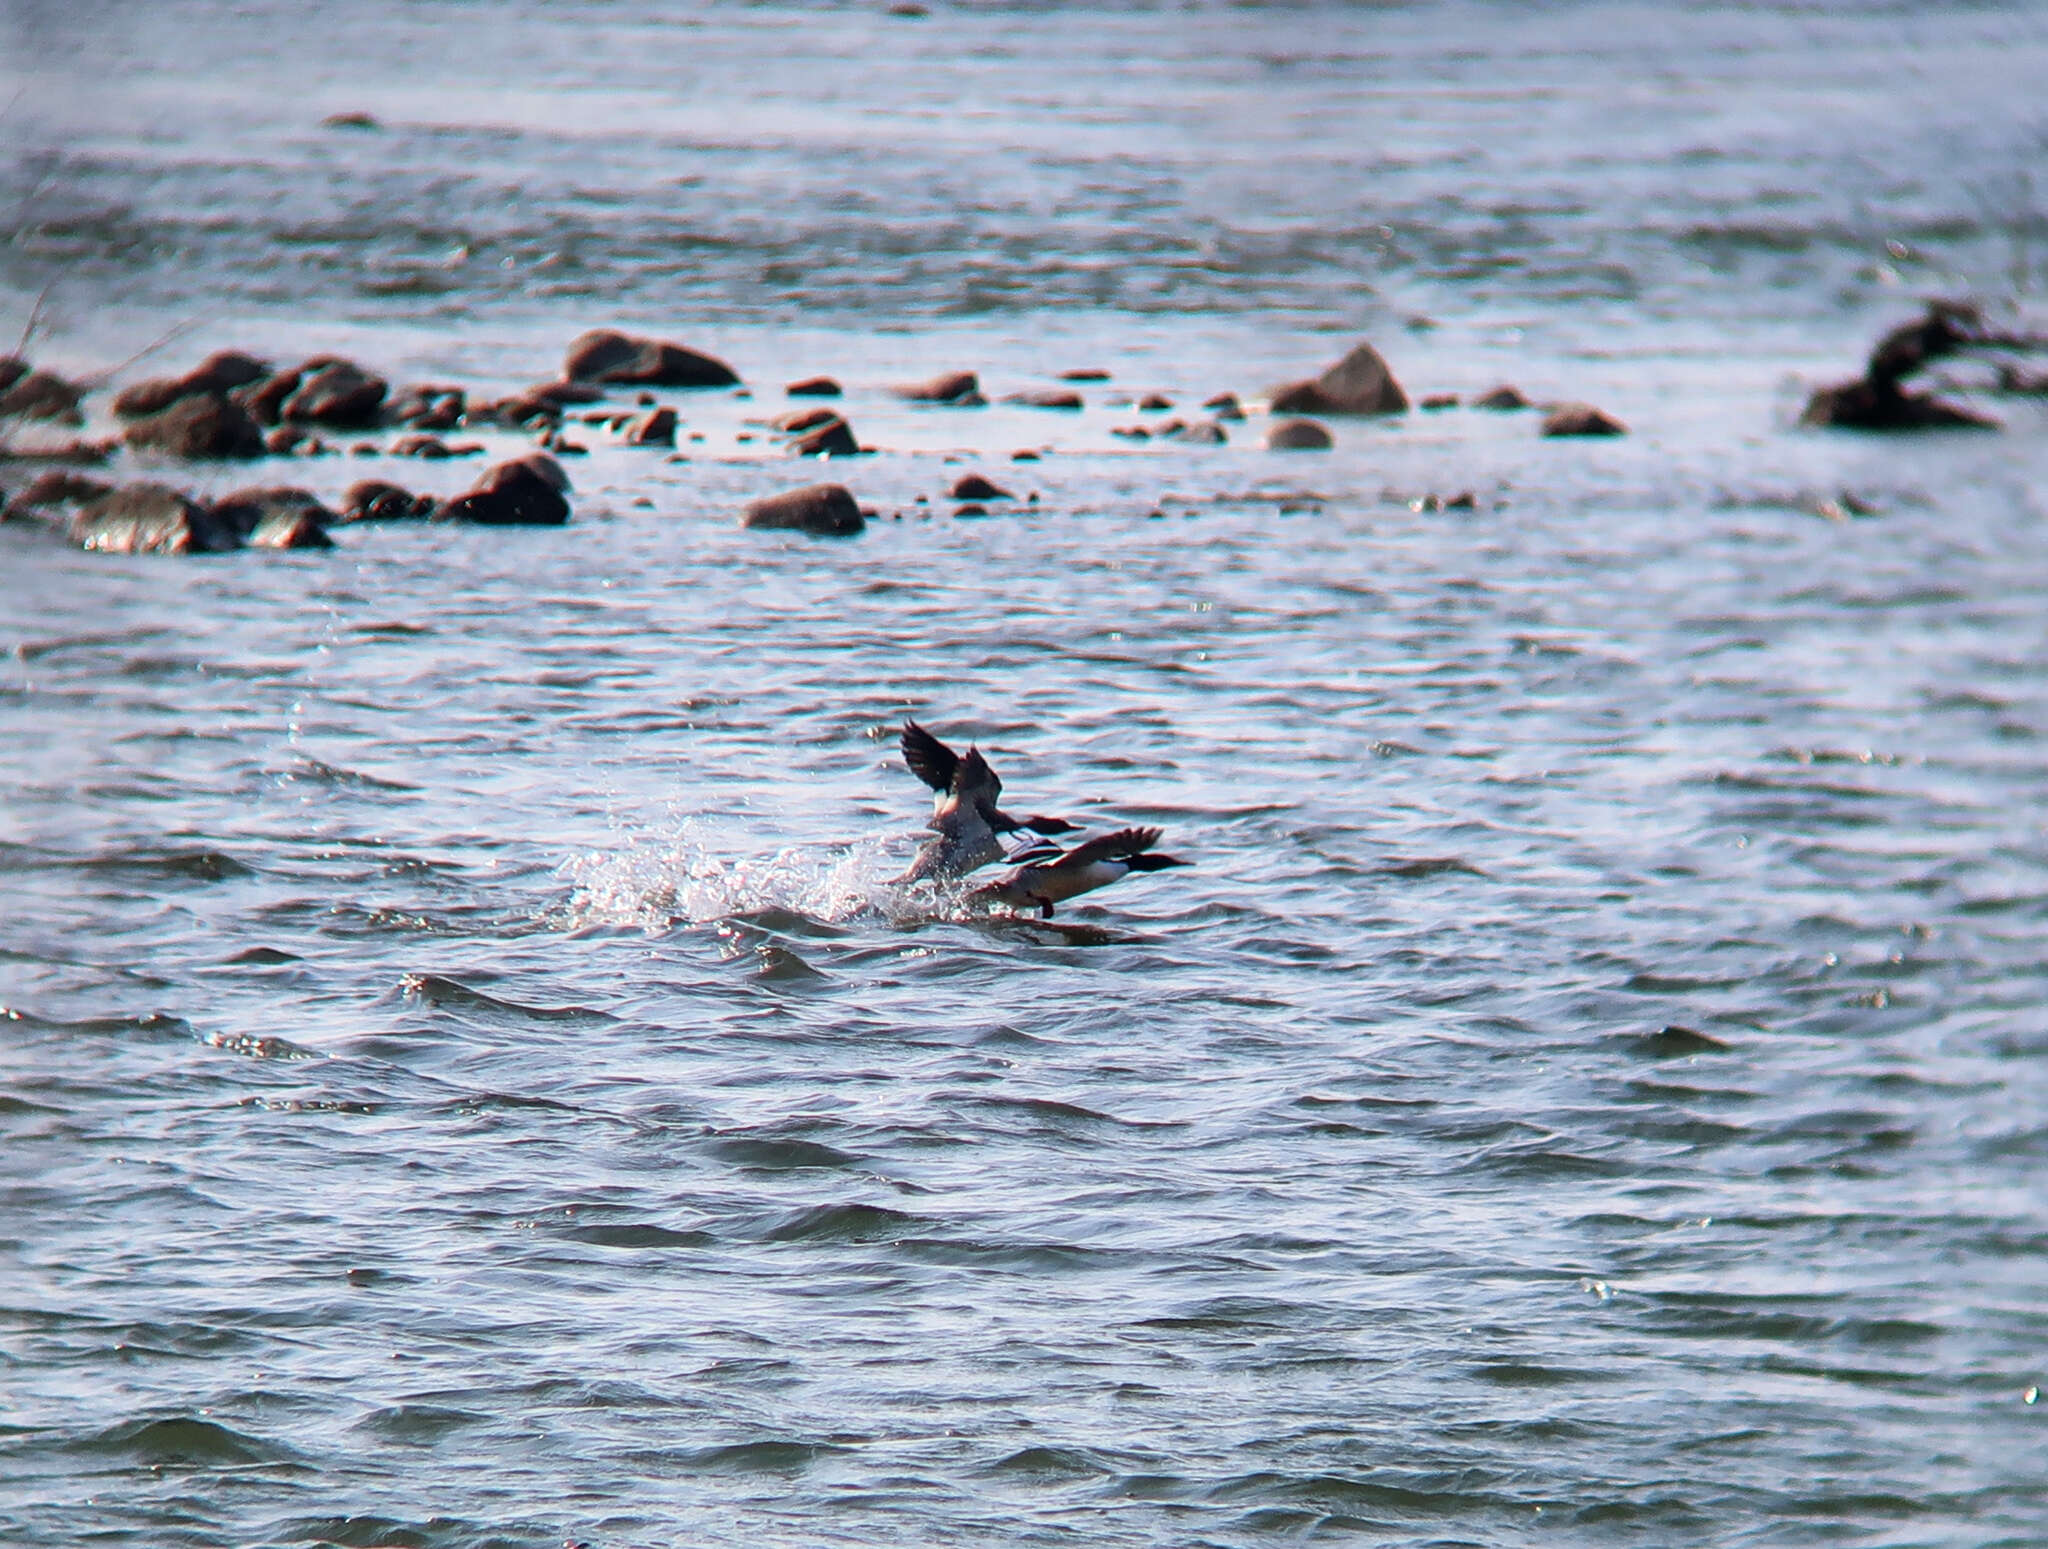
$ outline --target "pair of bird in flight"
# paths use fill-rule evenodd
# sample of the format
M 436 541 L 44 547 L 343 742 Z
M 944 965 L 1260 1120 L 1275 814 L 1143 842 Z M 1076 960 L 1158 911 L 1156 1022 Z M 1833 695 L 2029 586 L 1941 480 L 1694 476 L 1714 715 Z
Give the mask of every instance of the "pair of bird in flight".
M 1048 837 L 1078 831 L 1078 826 L 1058 817 L 1014 817 L 999 808 L 1002 783 L 976 746 L 959 755 L 916 722 L 905 720 L 899 741 L 906 766 L 935 792 L 933 815 L 927 826 L 933 833 L 899 882 L 954 880 L 995 861 L 1008 861 L 1011 870 L 966 895 L 970 905 L 1001 904 L 1052 918 L 1056 904 L 1108 885 L 1135 871 L 1156 871 L 1189 864 L 1152 851 L 1162 834 L 1157 827 L 1132 827 L 1086 840 L 1064 851 Z M 1000 836 L 1027 830 L 1041 836 L 1006 854 Z

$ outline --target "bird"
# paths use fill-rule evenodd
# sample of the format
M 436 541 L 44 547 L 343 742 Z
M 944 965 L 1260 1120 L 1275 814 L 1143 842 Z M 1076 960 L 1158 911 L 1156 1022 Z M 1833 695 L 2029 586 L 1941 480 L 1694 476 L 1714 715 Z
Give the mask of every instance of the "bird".
M 1000 810 L 1001 781 L 976 746 L 959 755 L 914 721 L 905 720 L 899 741 L 906 766 L 935 792 L 933 814 L 927 825 L 937 836 L 923 845 L 899 884 L 934 878 L 956 878 L 1005 857 L 999 835 L 1028 829 L 1043 836 L 1072 832 L 1079 826 L 1060 818 L 1035 815 L 1019 819 Z
M 973 905 L 1005 904 L 1021 910 L 1035 907 L 1041 919 L 1053 918 L 1055 904 L 1106 886 L 1135 871 L 1154 871 L 1190 865 L 1186 861 L 1152 851 L 1163 831 L 1155 827 L 1127 828 L 1089 839 L 1064 852 L 1051 845 L 1032 845 L 1011 857 L 1022 862 L 1005 876 L 975 889 L 966 900 Z

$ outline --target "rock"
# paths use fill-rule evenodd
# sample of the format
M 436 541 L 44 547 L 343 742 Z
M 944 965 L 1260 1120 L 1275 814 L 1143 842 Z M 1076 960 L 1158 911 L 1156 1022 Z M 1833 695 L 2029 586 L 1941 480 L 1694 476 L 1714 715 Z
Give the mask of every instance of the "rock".
M 532 385 L 520 396 L 554 404 L 559 408 L 574 404 L 587 404 L 601 401 L 606 395 L 601 386 L 582 381 L 554 381 Z M 643 407 L 654 405 L 652 394 L 643 393 L 636 396 L 636 403 Z
M 810 408 L 789 412 L 769 422 L 772 429 L 788 433 L 802 432 L 841 418 L 838 410 L 823 406 L 815 406 Z
M 111 494 L 116 486 L 69 470 L 51 469 L 38 475 L 14 497 L 13 507 L 19 509 L 35 509 L 84 504 Z
M 384 481 L 364 480 L 351 485 L 344 497 L 341 518 L 344 522 L 368 521 L 424 520 L 431 516 L 437 504 L 431 496 L 413 494 L 399 486 Z
M 31 369 L 17 377 L 0 395 L 0 419 L 13 418 L 79 423 L 84 420 L 79 408 L 85 392 L 83 388 L 49 372 Z
M 1288 419 L 1275 424 L 1268 431 L 1265 442 L 1267 449 L 1277 451 L 1306 450 L 1326 450 L 1332 447 L 1333 441 L 1328 429 L 1313 421 L 1304 419 Z
M 466 417 L 472 422 L 494 423 L 511 429 L 530 430 L 538 426 L 554 427 L 562 419 L 562 406 L 550 397 L 528 393 L 505 399 L 473 406 Z
M 1243 409 L 1236 395 L 1230 392 L 1222 392 L 1204 401 L 1202 407 L 1211 411 L 1217 420 L 1241 420 L 1245 417 Z
M 1361 343 L 1314 381 L 1300 382 L 1273 391 L 1269 407 L 1274 414 L 1385 414 L 1406 412 L 1410 402 L 1382 358 L 1368 343 Z
M 437 437 L 425 434 L 417 434 L 399 438 L 389 447 L 389 455 L 396 457 L 414 457 L 433 460 L 446 459 L 452 455 L 450 448 Z
M 259 425 L 272 426 L 279 424 L 282 405 L 301 384 L 302 374 L 298 369 L 276 372 L 259 382 L 253 383 L 234 392 L 231 396 Z
M 383 416 L 389 423 L 424 432 L 446 431 L 460 427 L 467 410 L 466 392 L 458 387 L 423 384 L 408 387 L 386 403 Z
M 997 485 L 980 474 L 970 473 L 958 478 L 949 490 L 949 498 L 956 500 L 1008 500 L 1016 498 L 1011 492 Z
M 472 489 L 443 503 L 436 513 L 437 520 L 492 525 L 561 525 L 569 520 L 570 508 L 563 492 L 569 488 L 567 476 L 553 458 L 539 452 L 491 467 Z
M 2021 396 L 2048 396 L 2048 373 L 2030 373 L 2012 363 L 2004 363 L 1997 368 L 1997 390 L 2002 393 Z
M 17 356 L 0 356 L 0 393 L 3 393 L 21 379 L 29 374 L 32 369 L 28 362 Z
M 673 447 L 675 443 L 678 420 L 675 410 L 668 407 L 654 407 L 629 418 L 617 431 L 619 439 L 626 445 L 634 446 Z
M 845 456 L 858 454 L 861 450 L 848 423 L 837 415 L 808 429 L 789 444 L 791 454 L 801 456 Z
M 1945 401 L 1929 393 L 1908 392 L 1895 381 L 1861 378 L 1814 391 L 1798 421 L 1802 426 L 1889 432 L 1940 429 L 1999 429 L 1998 421 Z
M 955 405 L 965 405 L 971 400 L 981 401 L 978 378 L 974 372 L 953 372 L 939 375 L 917 383 L 901 385 L 892 389 L 896 397 L 913 402 Z
M 684 388 L 737 386 L 740 379 L 725 362 L 669 342 L 631 336 L 611 330 L 595 330 L 579 336 L 568 349 L 561 376 L 569 382 L 603 382 Z
M 280 419 L 288 422 L 317 424 L 337 428 L 367 428 L 377 425 L 389 385 L 382 378 L 366 372 L 352 362 L 324 357 L 301 366 L 301 383 L 279 406 Z
M 1460 400 L 1456 393 L 1442 393 L 1426 396 L 1419 401 L 1418 407 L 1425 411 L 1439 411 L 1458 407 Z
M 162 452 L 183 459 L 251 459 L 263 456 L 266 450 L 262 430 L 246 409 L 232 400 L 215 394 L 182 398 L 157 414 L 134 420 L 127 426 L 123 436 L 130 448 Z
M 128 554 L 151 553 L 176 554 L 229 551 L 241 546 L 241 535 L 234 525 L 177 490 L 162 485 L 143 483 L 116 489 L 80 507 L 67 527 L 71 541 L 88 550 Z
M 1507 411 L 1525 409 L 1532 406 L 1529 400 L 1517 389 L 1511 385 L 1502 384 L 1473 400 L 1473 408 L 1495 411 Z
M 919 19 L 928 17 L 930 13 L 927 7 L 914 0 L 898 0 L 887 8 L 886 14 L 892 18 L 907 19 Z
M 363 131 L 376 131 L 382 126 L 371 114 L 361 111 L 348 111 L 331 114 L 320 120 L 323 128 Z
M 838 397 L 843 391 L 838 381 L 826 376 L 818 376 L 799 380 L 788 384 L 785 389 L 786 395 L 792 397 Z
M 1031 390 L 1008 395 L 1003 401 L 1008 404 L 1053 410 L 1076 411 L 1084 409 L 1084 401 L 1079 393 L 1069 390 Z
M 342 519 L 308 491 L 290 486 L 242 489 L 211 502 L 214 519 L 232 526 L 246 546 L 270 549 L 327 548 L 334 546 L 325 529 Z
M 1619 437 L 1627 434 L 1627 426 L 1592 405 L 1581 403 L 1568 403 L 1553 407 L 1546 415 L 1540 433 L 1546 437 Z
M 203 395 L 225 396 L 237 389 L 265 379 L 272 369 L 265 363 L 243 352 L 221 351 L 209 356 L 191 371 L 180 377 L 151 379 L 133 384 L 117 395 L 112 404 L 113 412 L 122 419 L 133 419 L 158 413 L 184 397 Z
M 1041 460 L 1041 453 L 1031 449 L 1020 449 L 1012 453 L 1010 460 L 1017 463 L 1037 462 Z
M 1067 382 L 1086 383 L 1111 381 L 1111 374 L 1107 370 L 1096 368 L 1083 368 L 1061 372 L 1058 379 Z
M 1219 423 L 1214 420 L 1192 422 L 1182 426 L 1172 433 L 1174 438 L 1188 444 L 1222 445 L 1228 443 L 1228 436 Z
M 826 483 L 807 486 L 757 500 L 745 507 L 741 525 L 749 529 L 802 531 L 826 536 L 850 536 L 860 533 L 866 523 L 853 496 L 843 485 Z
M 958 505 L 953 514 L 956 519 L 986 517 L 990 513 L 985 505 L 975 502 Z
M 1167 410 L 1173 407 L 1172 401 L 1164 395 L 1153 393 L 1145 396 L 1137 402 L 1136 407 L 1140 412 L 1154 412 Z
M 309 445 L 320 446 L 318 438 L 301 427 L 293 426 L 277 426 L 264 433 L 263 440 L 265 451 L 272 455 L 313 454 L 304 450 Z
M 1123 439 L 1135 441 L 1148 441 L 1151 437 L 1151 432 L 1147 427 L 1140 425 L 1111 427 L 1110 435 Z

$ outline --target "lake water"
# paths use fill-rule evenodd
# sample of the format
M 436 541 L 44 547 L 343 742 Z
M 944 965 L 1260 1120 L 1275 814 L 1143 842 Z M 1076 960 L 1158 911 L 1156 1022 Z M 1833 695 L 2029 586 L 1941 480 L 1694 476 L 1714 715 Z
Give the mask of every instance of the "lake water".
M 0 321 L 62 369 L 102 370 L 178 331 L 122 381 L 235 345 L 281 360 L 341 348 L 392 377 L 502 390 L 547 377 L 584 327 L 646 328 L 730 359 L 754 393 L 680 395 L 686 462 L 587 435 L 567 529 L 344 528 L 333 552 L 136 560 L 70 551 L 16 522 L 0 540 L 0 1542 L 120 1546 L 1191 1545 L 2036 1545 L 2048 1539 L 2048 845 L 2048 404 L 1981 397 L 2005 432 L 1887 440 L 1793 429 L 1799 403 L 1929 295 L 2048 290 L 2048 11 L 2028 5 L 1044 7 L 395 3 L 154 5 L 14 0 L 0 11 Z M 893 747 L 906 715 L 990 752 L 1018 809 L 1157 826 L 1190 869 L 1130 878 L 1041 924 L 906 904 L 891 888 L 930 809 Z M 1455 410 L 1334 424 L 1330 454 L 1268 454 L 1257 414 L 1217 448 L 1118 438 L 1148 391 L 1193 405 L 1311 373 L 1370 337 L 1410 391 L 1591 399 L 1632 427 L 1623 440 L 1544 441 L 1531 415 Z M 839 376 L 869 460 L 797 467 L 753 425 L 814 371 Z M 879 518 L 848 543 L 738 530 L 742 503 L 821 475 L 844 479 Z M 993 397 L 1104 369 L 1081 414 L 905 406 L 889 383 L 974 368 Z M 261 466 L 330 497 L 367 474 L 453 492 L 476 467 L 344 457 Z M 944 492 L 968 470 L 1035 497 L 959 520 Z M 209 491 L 252 474 L 121 466 Z

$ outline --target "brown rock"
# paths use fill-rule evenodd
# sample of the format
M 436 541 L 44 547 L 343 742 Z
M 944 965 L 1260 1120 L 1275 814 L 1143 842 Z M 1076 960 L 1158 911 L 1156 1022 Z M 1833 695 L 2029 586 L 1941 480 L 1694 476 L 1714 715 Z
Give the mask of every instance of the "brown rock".
M 364 371 L 350 361 L 330 359 L 312 361 L 301 367 L 302 381 L 279 407 L 280 418 L 288 422 L 317 424 L 338 428 L 368 428 L 376 425 L 389 388 L 384 379 Z
M 263 432 L 245 408 L 230 399 L 214 395 L 184 397 L 157 414 L 131 421 L 123 435 L 130 448 L 162 452 L 183 459 L 252 459 L 265 455 Z
M 1235 394 L 1230 392 L 1222 392 L 1204 401 L 1202 407 L 1211 411 L 1218 420 L 1242 420 L 1245 416 L 1241 405 Z
M 1148 441 L 1151 437 L 1151 431 L 1143 425 L 1111 427 L 1110 435 L 1131 441 Z
M 216 517 L 206 506 L 167 486 L 144 483 L 120 488 L 82 506 L 72 517 L 68 530 L 71 541 L 88 550 L 127 554 L 150 553 L 179 554 L 228 551 L 241 546 L 241 536 L 231 522 Z
M 466 393 L 459 387 L 422 384 L 408 387 L 386 403 L 383 416 L 389 423 L 424 432 L 446 431 L 457 428 L 462 422 L 467 409 Z
M 1511 385 L 1502 383 L 1474 400 L 1472 407 L 1492 411 L 1513 411 L 1531 407 L 1530 401 L 1517 389 Z
M 1313 421 L 1304 419 L 1288 419 L 1275 424 L 1268 431 L 1265 444 L 1268 449 L 1278 451 L 1307 450 L 1329 450 L 1334 443 L 1328 429 Z
M 1362 342 L 1313 381 L 1295 383 L 1274 391 L 1269 406 L 1274 414 L 1384 414 L 1405 412 L 1409 406 L 1408 398 L 1379 354 L 1368 344 Z
M 272 370 L 267 364 L 251 356 L 233 350 L 213 353 L 182 377 L 149 379 L 132 385 L 116 396 L 111 408 L 122 419 L 132 419 L 158 413 L 184 397 L 199 395 L 223 396 L 262 379 Z
M 1460 400 L 1456 393 L 1441 393 L 1427 396 L 1419 401 L 1418 407 L 1425 411 L 1439 411 L 1458 407 Z
M 1170 399 L 1161 394 L 1153 393 L 1145 396 L 1137 402 L 1136 407 L 1140 412 L 1153 412 L 1171 409 L 1173 405 Z
M 399 486 L 384 481 L 364 480 L 351 485 L 343 500 L 342 521 L 366 521 L 424 520 L 432 514 L 436 504 L 431 496 L 413 494 Z
M 396 439 L 389 449 L 389 455 L 396 457 L 414 457 L 433 460 L 449 458 L 451 452 L 447 444 L 434 435 L 416 434 Z
M 69 470 L 51 469 L 38 475 L 14 497 L 13 505 L 18 508 L 42 508 L 82 504 L 99 499 L 113 492 L 115 486 Z
M 770 421 L 771 428 L 788 433 L 802 432 L 842 417 L 838 410 L 824 406 L 815 406 L 810 408 L 788 412 Z
M 554 381 L 533 385 L 522 396 L 527 398 L 552 403 L 558 407 L 599 402 L 606 396 L 603 388 L 596 384 L 584 381 Z M 654 400 L 650 394 L 643 393 L 637 396 L 637 402 L 644 406 L 651 406 Z
M 1111 380 L 1111 374 L 1106 370 L 1098 368 L 1082 368 L 1063 372 L 1058 376 L 1061 381 L 1082 383 L 1105 382 Z
M 211 502 L 214 519 L 232 526 L 242 542 L 251 547 L 274 549 L 325 548 L 334 546 L 325 529 L 342 519 L 307 490 L 291 487 L 262 487 L 236 491 Z
M 22 378 L 29 374 L 32 369 L 28 362 L 17 356 L 0 356 L 0 392 L 4 392 Z
M 272 426 L 279 424 L 282 405 L 300 386 L 303 374 L 298 368 L 275 373 L 259 382 L 251 384 L 232 393 L 232 399 L 243 407 L 259 425 Z
M 838 397 L 843 391 L 838 381 L 826 376 L 819 376 L 802 379 L 788 384 L 785 389 L 786 395 L 792 397 L 812 396 L 817 397 Z
M 32 369 L 17 377 L 0 395 L 0 419 L 15 418 L 73 423 L 83 423 L 79 407 L 86 390 L 50 372 Z
M 815 425 L 789 443 L 789 452 L 799 456 L 846 456 L 858 454 L 861 450 L 848 423 L 836 415 L 828 420 Z
M 901 385 L 892 389 L 895 396 L 908 401 L 962 406 L 972 400 L 980 400 L 978 378 L 974 372 L 953 372 L 939 375 L 917 383 Z
M 569 520 L 570 508 L 563 492 L 569 488 L 567 477 L 555 460 L 540 452 L 491 467 L 471 490 L 442 503 L 436 514 L 437 520 L 492 525 L 561 525 Z
M 506 399 L 472 406 L 467 417 L 472 422 L 496 423 L 507 428 L 529 430 L 539 426 L 554 427 L 562 418 L 562 406 L 552 398 L 531 394 L 525 394 Z
M 674 447 L 678 421 L 675 410 L 666 406 L 648 409 L 629 418 L 618 430 L 619 439 L 626 445 L 639 446 Z
M 1084 409 L 1084 401 L 1080 393 L 1069 390 L 1031 390 L 1008 395 L 1003 401 L 1008 404 L 1053 410 L 1076 411 Z
M 949 497 L 955 500 L 1007 500 L 1016 498 L 1012 493 L 977 473 L 969 473 L 958 478 L 949 490 Z
M 562 370 L 563 379 L 574 382 L 606 382 L 687 388 L 736 386 L 740 379 L 725 362 L 669 342 L 631 336 L 611 330 L 597 330 L 580 335 L 569 347 Z
M 1173 438 L 1188 444 L 1222 445 L 1228 443 L 1228 436 L 1216 420 L 1194 421 L 1181 426 L 1172 433 Z
M 1553 407 L 1546 415 L 1540 433 L 1546 437 L 1615 437 L 1627 434 L 1627 426 L 1592 405 L 1581 403 L 1568 403 Z
M 741 525 L 747 529 L 794 530 L 829 536 L 851 536 L 861 532 L 866 524 L 855 499 L 843 485 L 826 483 L 811 485 L 756 500 L 744 509 Z

